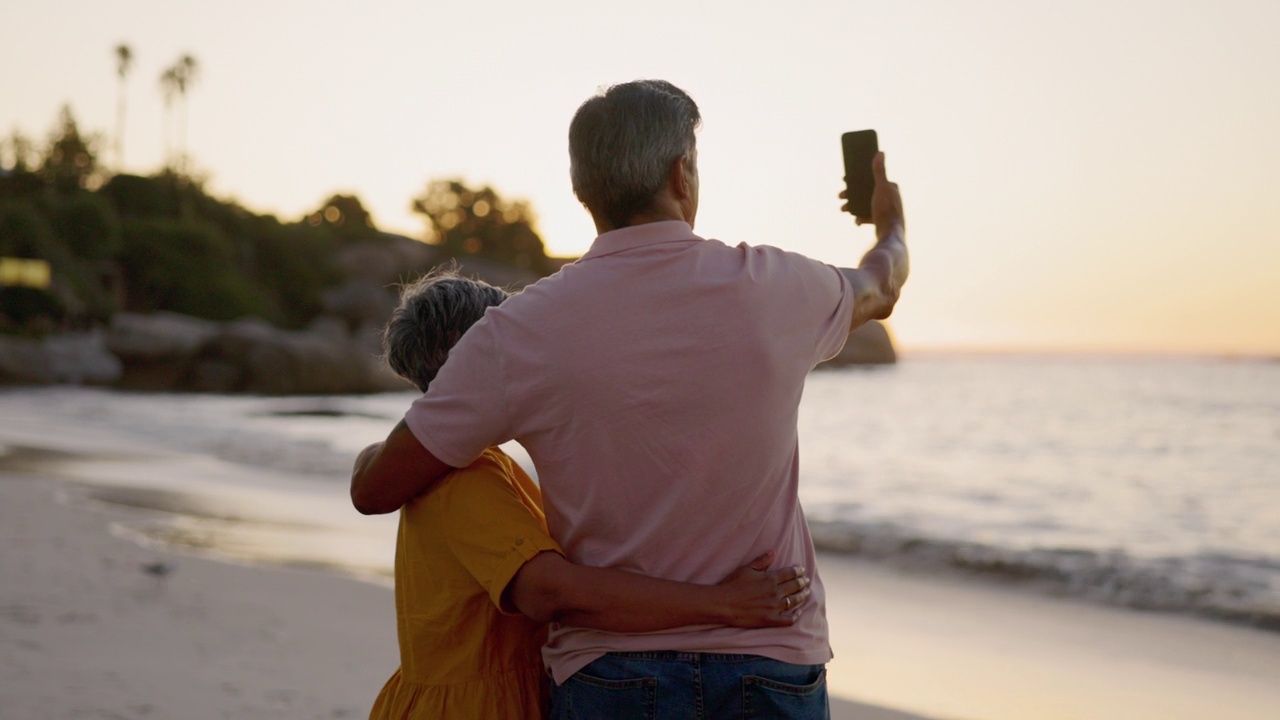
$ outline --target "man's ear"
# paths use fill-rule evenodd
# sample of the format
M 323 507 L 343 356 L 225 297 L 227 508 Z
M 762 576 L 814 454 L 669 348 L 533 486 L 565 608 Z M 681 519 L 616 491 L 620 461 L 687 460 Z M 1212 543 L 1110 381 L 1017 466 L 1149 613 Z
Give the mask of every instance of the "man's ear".
M 667 178 L 668 184 L 674 198 L 681 200 L 689 199 L 692 192 L 692 170 L 689 166 L 689 156 L 685 154 L 676 159 L 672 164 Z

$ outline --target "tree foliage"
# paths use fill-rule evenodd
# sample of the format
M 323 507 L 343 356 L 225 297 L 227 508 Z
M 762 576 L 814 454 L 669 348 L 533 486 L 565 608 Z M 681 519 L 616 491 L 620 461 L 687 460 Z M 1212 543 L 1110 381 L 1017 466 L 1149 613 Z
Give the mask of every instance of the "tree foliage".
M 75 257 L 92 261 L 101 261 L 114 259 L 120 251 L 120 223 L 117 215 L 109 202 L 101 194 L 86 192 L 78 192 L 71 194 L 46 198 L 47 215 L 54 230 Z
M 426 216 L 429 224 L 426 241 L 441 248 L 447 256 L 457 258 L 482 257 L 543 275 L 551 271 L 542 240 L 535 229 L 536 219 L 527 201 L 502 199 L 489 185 L 474 190 L 457 179 L 432 181 L 422 194 L 412 201 L 413 211 Z
M 89 187 L 97 178 L 99 170 L 97 148 L 101 139 L 96 135 L 82 135 L 70 107 L 64 106 L 49 141 L 49 146 L 43 158 L 40 168 L 40 174 L 59 191 L 68 192 Z
M 33 259 L 50 260 L 61 255 L 55 236 L 47 222 L 30 203 L 0 198 L 0 256 Z M 46 288 L 17 287 L 0 287 L 0 331 L 11 333 L 25 333 L 52 326 L 62 321 L 67 312 L 55 294 Z
M 44 144 L 34 143 L 16 131 L 0 141 L 0 252 L 1 256 L 46 260 L 53 276 L 48 289 L 0 287 L 0 332 L 36 334 L 104 322 L 117 310 L 172 311 L 219 321 L 253 315 L 280 326 L 303 327 L 324 311 L 323 295 L 345 282 L 337 257 L 354 243 L 387 242 L 394 236 L 379 231 L 365 205 L 354 194 L 334 194 L 297 222 L 285 222 L 206 193 L 202 180 L 185 169 L 185 150 L 170 148 L 169 166 L 156 175 L 105 174 L 99 160 L 100 137 L 82 132 L 69 106 L 62 109 Z M 429 183 L 412 207 L 428 220 L 427 242 L 440 247 L 442 259 L 485 259 L 540 276 L 553 270 L 536 229 L 536 218 L 527 202 L 503 198 L 491 187 L 472 188 L 459 180 L 440 180 Z M 172 99 L 183 99 L 197 67 L 188 55 L 167 70 L 166 89 Z M 117 48 L 117 71 L 123 81 L 133 56 L 124 45 Z
M 64 220 L 61 207 L 53 213 L 41 204 L 26 199 L 0 198 L 0 256 L 45 260 L 53 270 L 53 283 L 46 289 L 19 291 L 15 288 L 7 288 L 0 296 L 0 315 L 8 319 L 0 325 L 12 331 L 11 323 L 18 322 L 17 331 L 25 330 L 21 326 L 34 316 L 32 308 L 45 308 L 45 320 L 57 323 L 69 320 L 81 323 L 104 319 L 114 309 L 106 292 L 96 276 L 96 267 L 79 259 L 55 227 Z
M 0 198 L 0 256 L 39 259 L 51 259 L 59 250 L 56 246 L 57 240 L 47 219 L 33 203 Z
M 332 234 L 315 232 L 311 226 L 303 224 L 283 224 L 271 217 L 265 217 L 256 232 L 255 275 L 264 289 L 274 317 L 284 325 L 301 326 L 318 315 L 322 309 L 322 295 L 325 290 L 338 284 L 342 279 L 334 260 L 338 244 Z
M 371 239 L 380 235 L 371 215 L 363 205 L 359 198 L 354 195 L 335 194 L 331 196 L 315 211 L 307 215 L 306 221 L 310 226 L 328 228 L 340 241 L 347 242 Z
M 216 228 L 203 223 L 162 219 L 127 220 L 124 226 L 121 262 L 129 289 L 127 309 L 142 312 L 165 310 L 216 320 L 228 320 L 250 315 L 270 315 L 267 301 L 259 287 L 237 270 L 234 247 Z
M 5 167 L 18 174 L 30 172 L 39 165 L 39 154 L 33 141 L 21 132 L 15 129 L 8 138 L 0 140 L 0 168 Z
M 124 262 L 131 309 L 146 310 L 164 309 L 214 319 L 251 314 L 281 325 L 296 327 L 304 325 L 320 312 L 322 291 L 341 280 L 334 261 L 338 240 L 331 228 L 303 222 L 285 224 L 272 216 L 253 213 L 239 205 L 209 196 L 196 182 L 171 172 L 151 177 L 117 175 L 101 189 L 126 224 Z M 183 285 L 205 289 L 209 294 L 204 304 L 193 302 L 194 293 L 165 283 L 168 276 L 176 276 Z M 166 254 L 169 246 L 188 249 L 183 257 Z M 187 265 L 193 257 L 199 260 L 196 266 Z
M 121 218 L 178 217 L 180 204 L 173 187 L 159 178 L 124 174 L 117 174 L 105 183 L 100 193 L 115 209 Z
M 341 241 L 376 232 L 358 197 L 333 196 L 321 207 L 321 224 L 285 223 L 207 194 L 198 179 L 168 170 L 153 176 L 117 174 L 99 186 L 96 138 L 82 134 L 69 110 L 63 110 L 42 153 L 34 150 L 16 133 L 0 150 L 0 256 L 47 260 L 54 279 L 49 289 L 0 288 L 0 332 L 35 333 L 105 321 L 115 310 L 174 311 L 220 321 L 251 315 L 281 325 L 300 328 L 322 311 L 322 293 L 341 281 L 334 254 Z
M 177 141 L 175 147 L 166 137 L 166 164 L 169 169 L 176 172 L 187 173 L 190 168 L 190 159 L 186 148 L 187 124 L 187 94 L 199 75 L 200 66 L 195 57 L 188 53 L 184 53 L 173 64 L 162 72 L 159 81 L 165 104 L 166 114 L 166 135 L 169 131 L 174 97 L 181 101 L 181 111 L 178 117 Z
M 125 90 L 127 78 L 133 64 L 133 54 L 129 44 L 119 43 L 114 47 L 114 53 L 119 84 L 117 103 L 117 118 L 115 140 L 115 168 L 120 169 L 124 167 L 124 125 L 126 109 L 126 97 Z

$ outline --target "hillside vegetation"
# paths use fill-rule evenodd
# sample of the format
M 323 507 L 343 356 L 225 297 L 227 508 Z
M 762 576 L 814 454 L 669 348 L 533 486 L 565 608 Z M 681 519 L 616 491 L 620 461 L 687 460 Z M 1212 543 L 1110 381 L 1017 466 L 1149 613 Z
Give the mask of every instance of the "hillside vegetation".
M 282 328 L 303 328 L 324 311 L 324 292 L 348 281 L 338 259 L 343 248 L 405 240 L 379 230 L 357 196 L 334 194 L 302 218 L 283 220 L 207 194 L 200 178 L 169 168 L 150 176 L 109 173 L 98 158 L 99 136 L 82 134 L 70 110 L 64 109 L 43 148 L 16 133 L 0 146 L 0 257 L 47 261 L 51 271 L 48 286 L 0 285 L 0 334 L 33 336 L 106 324 L 117 312 L 174 312 L 218 322 L 253 317 Z M 521 284 L 554 271 L 555 263 L 547 258 L 527 203 L 505 200 L 490 187 L 472 189 L 459 180 L 435 180 L 410 204 L 427 220 L 423 241 L 433 246 L 435 262 L 458 260 L 463 266 L 506 267 Z M 405 268 L 405 275 L 422 269 Z

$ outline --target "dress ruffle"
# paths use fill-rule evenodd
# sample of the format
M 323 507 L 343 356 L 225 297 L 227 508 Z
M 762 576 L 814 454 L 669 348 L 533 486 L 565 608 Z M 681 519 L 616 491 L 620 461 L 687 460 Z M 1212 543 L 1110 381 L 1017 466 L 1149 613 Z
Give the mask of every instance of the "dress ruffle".
M 381 690 L 370 714 L 370 720 L 536 720 L 547 717 L 549 704 L 548 681 L 542 667 L 519 668 L 491 674 L 475 681 L 443 685 L 413 682 L 404 678 L 398 668 Z

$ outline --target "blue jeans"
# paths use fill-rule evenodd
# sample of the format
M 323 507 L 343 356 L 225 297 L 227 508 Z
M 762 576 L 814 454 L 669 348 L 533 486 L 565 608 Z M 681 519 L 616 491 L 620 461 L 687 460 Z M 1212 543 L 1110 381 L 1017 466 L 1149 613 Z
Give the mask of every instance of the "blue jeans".
M 611 653 L 601 657 L 558 686 L 552 685 L 552 720 L 723 720 L 743 718 L 774 718 L 796 720 L 828 720 L 829 714 L 824 665 L 794 665 L 754 655 L 677 652 L 676 651 Z

